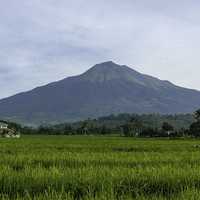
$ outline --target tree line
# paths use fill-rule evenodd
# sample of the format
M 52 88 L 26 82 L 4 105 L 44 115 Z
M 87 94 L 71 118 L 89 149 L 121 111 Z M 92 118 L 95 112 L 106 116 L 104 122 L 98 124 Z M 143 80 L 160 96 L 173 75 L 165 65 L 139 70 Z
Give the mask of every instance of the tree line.
M 43 125 L 37 128 L 25 127 L 12 123 L 9 125 L 15 128 L 23 134 L 31 134 L 38 135 L 42 134 L 51 135 L 117 135 L 129 137 L 200 137 L 200 108 L 192 115 L 188 114 L 172 115 L 146 114 L 141 115 L 135 114 L 127 114 L 111 115 L 106 117 L 102 117 L 97 119 L 89 119 L 73 123 L 66 123 L 55 125 Z

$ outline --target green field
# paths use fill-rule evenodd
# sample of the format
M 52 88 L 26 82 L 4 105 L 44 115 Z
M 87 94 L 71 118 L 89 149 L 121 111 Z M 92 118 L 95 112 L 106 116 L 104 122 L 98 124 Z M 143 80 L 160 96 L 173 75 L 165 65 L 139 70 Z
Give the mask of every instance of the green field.
M 200 140 L 139 139 L 116 137 L 70 136 L 27 136 L 20 139 L 0 139 L 0 199 L 43 199 L 47 200 L 76 199 L 97 199 L 101 200 L 124 199 L 136 199 L 140 200 L 145 199 L 200 199 Z

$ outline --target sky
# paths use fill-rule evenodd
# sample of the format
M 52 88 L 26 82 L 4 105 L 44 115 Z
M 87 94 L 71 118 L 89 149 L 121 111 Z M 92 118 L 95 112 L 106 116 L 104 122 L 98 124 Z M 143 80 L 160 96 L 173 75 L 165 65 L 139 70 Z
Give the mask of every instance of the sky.
M 41 0 L 0 0 L 0 98 L 4 98 L 22 91 L 26 91 L 45 84 L 71 76 L 80 74 L 94 65 L 103 62 L 111 60 L 122 65 L 127 65 L 143 73 L 157 77 L 163 80 L 168 80 L 181 86 L 200 90 L 200 22 L 200 1 L 196 0 L 122 0 Z

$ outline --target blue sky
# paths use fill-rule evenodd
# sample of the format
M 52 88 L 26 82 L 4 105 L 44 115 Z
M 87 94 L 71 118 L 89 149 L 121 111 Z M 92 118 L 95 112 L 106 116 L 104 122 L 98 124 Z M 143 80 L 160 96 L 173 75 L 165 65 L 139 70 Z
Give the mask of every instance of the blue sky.
M 200 47 L 200 2 L 196 0 L 187 1 L 181 0 L 170 0 L 166 1 L 156 0 L 103 0 L 99 1 L 95 0 L 30 0 L 0 0 L 0 83 L 1 87 L 0 98 L 3 98 L 19 92 L 28 90 L 38 86 L 70 76 L 82 73 L 95 64 L 106 61 L 111 60 L 120 64 L 126 64 L 141 72 L 155 76 L 161 79 L 169 80 L 179 85 L 200 90 L 200 81 L 199 77 L 200 69 L 200 61 L 199 57 Z

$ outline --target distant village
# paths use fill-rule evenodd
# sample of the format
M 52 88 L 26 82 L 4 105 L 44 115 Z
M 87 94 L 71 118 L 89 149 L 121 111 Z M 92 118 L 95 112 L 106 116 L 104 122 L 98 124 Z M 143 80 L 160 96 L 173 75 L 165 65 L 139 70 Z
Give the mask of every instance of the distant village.
M 14 128 L 13 130 L 10 126 L 9 128 L 9 124 L 3 121 L 0 121 L 0 137 L 3 138 L 20 138 L 20 133 L 18 133 Z

